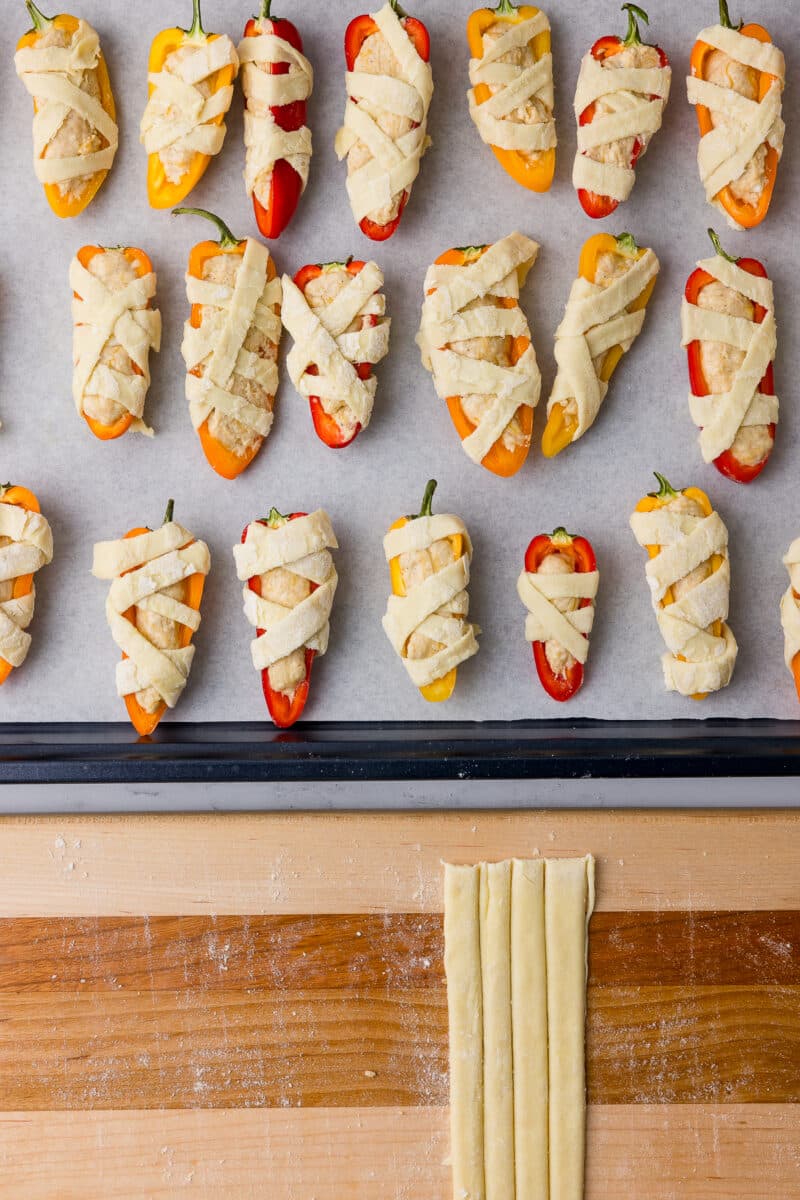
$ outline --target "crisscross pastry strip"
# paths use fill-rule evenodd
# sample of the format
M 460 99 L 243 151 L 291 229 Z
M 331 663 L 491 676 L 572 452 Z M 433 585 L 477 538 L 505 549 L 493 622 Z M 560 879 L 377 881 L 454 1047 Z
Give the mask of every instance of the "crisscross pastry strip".
M 472 87 L 468 92 L 470 114 L 484 142 L 498 148 L 530 154 L 540 153 L 556 146 L 557 140 L 553 114 L 554 98 L 552 55 L 547 53 L 530 66 L 526 67 L 500 61 L 507 54 L 524 48 L 537 36 L 551 28 L 545 12 L 538 11 L 536 15 L 512 25 L 495 41 L 488 44 L 484 41 L 484 52 L 482 58 L 469 60 L 469 76 Z M 547 113 L 547 119 L 533 124 L 526 124 L 514 118 L 513 112 L 531 101 L 539 101 Z M 476 100 L 475 89 L 482 84 L 494 89 L 494 94 L 481 104 Z
M 402 661 L 411 680 L 421 689 L 437 680 L 478 652 L 477 634 L 479 629 L 467 620 L 469 605 L 468 588 L 472 548 L 465 525 L 458 516 L 444 514 L 416 518 L 388 532 L 383 542 L 387 562 L 402 554 L 426 550 L 437 541 L 459 535 L 463 538 L 464 553 L 407 591 L 406 596 L 390 595 L 382 623 L 389 640 Z M 407 642 L 415 631 L 443 647 L 426 658 L 412 659 L 406 656 Z
M 357 71 L 346 72 L 347 100 L 343 125 L 337 133 L 335 147 L 338 158 L 342 160 L 359 141 L 366 146 L 372 157 L 348 175 L 347 189 L 355 219 L 359 222 L 369 214 L 391 206 L 405 192 L 409 192 L 418 174 L 421 159 L 430 144 L 427 134 L 427 116 L 433 92 L 432 66 L 421 58 L 389 2 L 371 16 L 401 66 L 401 78 Z M 391 114 L 414 122 L 412 128 L 394 138 L 382 130 L 376 118 L 382 113 Z
M 775 78 L 760 101 L 747 98 L 734 90 L 694 76 L 686 78 L 689 103 L 706 107 L 721 120 L 701 138 L 698 148 L 698 166 L 708 201 L 712 203 L 723 189 L 740 178 L 759 147 L 765 143 L 782 155 L 785 128 L 782 116 L 782 95 L 785 78 L 785 63 L 783 54 L 774 44 L 759 41 L 736 30 L 717 25 L 701 30 L 697 40 L 726 54 L 736 61 Z M 734 228 L 741 228 L 720 204 L 716 203 Z
M 114 641 L 126 657 L 116 665 L 117 694 L 122 697 L 153 688 L 168 708 L 174 708 L 186 684 L 195 652 L 193 644 L 175 649 L 159 649 L 124 614 L 134 606 L 196 630 L 200 624 L 200 615 L 197 610 L 164 593 L 166 589 L 198 573 L 207 575 L 210 568 L 210 552 L 205 542 L 195 540 L 189 531 L 173 520 L 154 530 L 128 538 L 95 544 L 92 572 L 96 578 L 112 580 L 106 603 L 106 616 Z
M 232 287 L 186 274 L 188 301 L 204 307 L 203 320 L 197 329 L 188 320 L 185 324 L 182 352 L 187 369 L 186 394 L 194 427 L 198 429 L 214 410 L 239 422 L 255 435 L 266 438 L 272 425 L 273 413 L 234 393 L 232 386 L 234 374 L 254 381 L 274 397 L 278 384 L 278 364 L 244 348 L 249 333 L 253 327 L 277 345 L 280 339 L 281 327 L 280 317 L 271 307 L 281 302 L 281 284 L 278 277 L 268 280 L 269 255 L 266 246 L 249 237 Z M 202 375 L 193 374 L 202 365 Z M 208 308 L 217 310 L 209 315 Z
M 513 233 L 495 243 L 477 259 L 462 266 L 433 264 L 426 274 L 421 324 L 417 339 L 424 366 L 432 373 L 437 393 L 443 399 L 453 396 L 482 395 L 491 398 L 473 432 L 461 444 L 472 461 L 480 464 L 522 405 L 535 409 L 540 396 L 541 376 L 532 343 L 513 366 L 502 366 L 489 360 L 472 358 L 452 348 L 452 343 L 475 338 L 515 336 L 531 339 L 528 322 L 520 306 L 507 307 L 495 305 L 494 298 L 518 300 L 520 288 L 537 257 L 539 244 L 519 233 Z
M 171 56 L 172 69 L 149 73 L 148 77 L 152 90 L 140 123 L 140 139 L 148 154 L 161 154 L 167 150 L 185 160 L 197 153 L 211 157 L 221 150 L 226 132 L 225 120 L 216 123 L 216 119 L 228 112 L 233 94 L 233 84 L 226 84 L 205 97 L 201 84 L 229 65 L 238 70 L 238 58 L 235 46 L 227 34 L 213 38 L 204 38 L 195 45 L 186 41 L 191 52 L 181 57 Z
M 662 508 L 649 512 L 634 512 L 629 523 L 639 544 L 661 546 L 660 552 L 647 562 L 646 576 L 657 621 L 668 650 L 662 658 L 666 689 L 688 696 L 716 691 L 730 683 L 738 650 L 735 638 L 727 623 L 730 582 L 727 529 L 717 511 L 703 517 Z M 671 588 L 714 555 L 722 557 L 721 565 L 678 600 L 664 606 L 662 601 Z M 717 620 L 722 623 L 720 637 L 709 630 Z
M 792 670 L 793 661 L 800 652 L 800 538 L 793 541 L 782 560 L 789 573 L 790 583 L 781 600 L 780 609 L 782 626 L 784 633 L 784 656 L 787 669 Z
M 272 33 L 263 33 L 256 36 L 243 38 L 238 47 L 243 91 L 246 103 L 244 114 L 244 136 L 246 155 L 244 178 L 248 194 L 252 195 L 257 186 L 265 189 L 277 160 L 286 160 L 301 179 L 303 191 L 307 184 L 312 146 L 311 132 L 307 125 L 292 131 L 283 130 L 276 121 L 271 108 L 307 100 L 313 89 L 313 71 L 309 60 L 286 40 Z M 271 74 L 266 68 L 275 64 L 287 64 L 289 69 L 286 74 Z
M 259 670 L 267 669 L 300 648 L 313 649 L 320 655 L 326 652 L 329 639 L 329 620 L 338 577 L 330 550 L 339 547 L 328 513 L 320 509 L 308 515 L 296 518 L 275 529 L 256 521 L 248 526 L 244 542 L 233 548 L 238 578 L 243 581 L 244 612 L 250 624 L 262 631 L 251 643 L 252 664 Z M 249 588 L 247 581 L 254 575 L 260 575 L 280 567 L 316 586 L 296 607 L 286 607 L 260 596 Z
M 647 67 L 606 67 L 589 52 L 582 58 L 574 103 L 576 118 L 601 98 L 613 111 L 606 114 L 598 114 L 588 123 L 577 126 L 577 151 L 573 168 L 573 184 L 576 189 L 583 189 L 621 202 L 627 199 L 635 183 L 635 168 L 627 164 L 597 161 L 586 152 L 617 141 L 633 137 L 645 144 L 661 126 L 663 112 L 668 99 L 671 81 L 671 68 L 667 65 Z
M 53 560 L 53 542 L 51 529 L 45 517 L 15 504 L 0 504 L 0 538 L 11 540 L 0 548 L 0 584 L 11 583 L 20 576 L 31 575 Z M 0 602 L 0 658 L 13 667 L 19 667 L 25 661 L 32 638 L 27 630 L 33 618 L 35 601 L 35 585 L 28 594 Z
M 385 315 L 385 298 L 380 290 L 385 279 L 376 262 L 370 261 L 352 278 L 328 305 L 313 310 L 303 293 L 288 275 L 283 276 L 282 322 L 296 343 L 286 358 L 289 374 L 298 392 L 307 397 L 312 395 L 337 404 L 344 402 L 363 429 L 369 424 L 377 385 L 375 376 L 361 380 L 354 364 L 361 362 L 376 364 L 388 353 L 390 321 Z M 349 326 L 360 317 L 376 316 L 379 323 L 348 333 Z M 308 367 L 317 367 L 318 374 L 308 374 Z
M 99 35 L 87 22 L 81 19 L 68 47 L 24 47 L 15 54 L 16 72 L 37 104 L 33 125 L 34 170 L 42 184 L 66 184 L 71 180 L 110 170 L 118 145 L 118 127 L 113 118 L 105 111 L 100 100 L 79 87 L 83 72 L 96 69 L 101 57 Z M 47 148 L 73 110 L 102 136 L 107 145 L 95 151 L 63 157 L 43 157 Z
M 682 344 L 686 346 L 695 340 L 720 342 L 744 352 L 745 356 L 731 391 L 699 397 L 690 392 L 689 402 L 692 419 L 701 429 L 699 441 L 704 461 L 710 463 L 731 447 L 742 426 L 777 424 L 779 412 L 779 397 L 761 392 L 760 385 L 768 366 L 774 359 L 777 347 L 777 334 L 774 310 L 773 286 L 770 279 L 751 274 L 721 255 L 699 261 L 697 266 L 725 286 L 739 292 L 767 311 L 763 320 L 758 322 L 702 308 L 684 299 L 682 309 Z
M 572 399 L 577 407 L 577 428 L 572 440 L 580 438 L 594 423 L 608 389 L 608 383 L 599 377 L 598 368 L 608 350 L 619 344 L 626 353 L 640 332 L 645 318 L 645 308 L 629 313 L 628 307 L 643 291 L 659 270 L 660 264 L 654 252 L 648 247 L 640 258 L 631 258 L 628 270 L 604 287 L 579 276 L 573 283 L 563 319 L 556 331 L 554 351 L 557 364 L 557 371 L 548 405 L 548 416 L 556 404 L 568 405 Z
M 599 572 L 595 570 L 590 572 L 573 572 L 561 574 L 522 571 L 517 582 L 518 595 L 528 611 L 525 626 L 525 639 L 530 642 L 542 642 L 555 641 L 580 663 L 585 665 L 589 649 L 589 637 L 594 621 L 596 597 L 599 583 Z M 555 601 L 590 599 L 591 603 L 568 612 L 561 612 Z
M 74 352 L 73 397 L 79 414 L 83 414 L 87 395 L 101 396 L 115 401 L 135 418 L 130 428 L 149 434 L 153 433 L 141 419 L 150 382 L 149 351 L 161 349 L 161 314 L 148 306 L 156 291 L 156 276 L 154 271 L 137 277 L 118 289 L 114 289 L 87 269 L 76 256 L 70 264 L 69 279 L 73 290 L 72 311 L 74 325 L 73 348 Z M 111 343 L 120 345 L 141 374 L 125 374 L 102 360 L 103 352 Z

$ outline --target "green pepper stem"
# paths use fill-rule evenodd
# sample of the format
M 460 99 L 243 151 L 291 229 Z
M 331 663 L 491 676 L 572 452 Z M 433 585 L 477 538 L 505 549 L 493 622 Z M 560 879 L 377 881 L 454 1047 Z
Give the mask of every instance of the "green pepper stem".
M 494 11 L 498 16 L 515 16 L 517 12 L 516 6 L 509 0 L 501 0 Z
M 31 19 L 34 30 L 41 32 L 52 24 L 55 18 L 45 17 L 33 0 L 25 0 L 26 7 Z
M 653 472 L 659 484 L 659 491 L 649 493 L 650 496 L 660 500 L 670 498 L 676 498 L 678 494 L 663 474 L 657 472 Z
M 266 518 L 261 518 L 259 522 L 271 526 L 277 523 L 285 523 L 289 520 L 288 516 L 282 513 L 274 506 L 272 506 Z
M 739 30 L 742 28 L 744 22 L 741 19 L 738 25 L 734 25 L 730 17 L 727 0 L 719 0 L 719 9 L 720 25 L 725 28 Z
M 202 25 L 201 8 L 201 0 L 192 0 L 193 7 L 192 10 L 192 23 L 189 29 L 186 31 L 188 38 L 203 38 L 206 36 Z
M 734 264 L 738 263 L 738 258 L 730 255 L 723 249 L 719 237 L 713 228 L 709 228 L 707 232 L 717 255 L 725 260 Z
M 437 482 L 434 478 L 427 482 L 420 511 L 418 517 L 426 517 L 432 515 L 432 504 L 433 496 L 437 487 Z
M 621 7 L 623 12 L 627 11 L 628 17 L 628 28 L 623 42 L 624 46 L 641 45 L 641 37 L 637 21 L 637 18 L 641 20 L 646 24 L 649 24 L 649 18 L 647 13 L 639 6 L 633 3 L 624 3 Z
M 553 530 L 551 537 L 551 541 L 573 541 L 575 535 L 569 533 L 564 526 L 560 526 Z
M 617 236 L 616 240 L 621 251 L 629 255 L 638 254 L 640 249 L 633 234 L 628 232 L 624 232 Z
M 166 508 L 162 524 L 167 524 L 173 522 L 174 504 L 174 499 L 169 499 Z
M 258 18 L 259 21 L 270 19 L 270 13 L 272 0 L 262 0 L 261 7 Z
M 390 0 L 390 4 L 392 8 L 397 15 L 401 19 L 406 18 L 408 15 L 398 2 L 398 0 Z
M 229 249 L 240 245 L 245 239 L 236 238 L 222 219 L 205 209 L 190 207 L 179 207 L 172 210 L 172 215 L 193 215 L 200 216 L 212 222 L 217 228 L 220 234 L 219 244 L 222 249 Z
M 486 250 L 486 245 L 470 245 L 468 246 L 456 247 L 456 251 L 461 254 L 466 258 L 473 258 L 478 256 Z

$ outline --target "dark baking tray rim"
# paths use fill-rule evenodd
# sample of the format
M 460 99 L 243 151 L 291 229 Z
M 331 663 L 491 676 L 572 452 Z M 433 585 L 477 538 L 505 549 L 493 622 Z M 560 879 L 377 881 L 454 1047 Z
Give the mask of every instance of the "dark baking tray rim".
M 792 777 L 800 775 L 800 721 L 718 719 L 632 722 L 556 719 L 514 722 L 405 722 L 303 723 L 284 733 L 262 723 L 164 723 L 150 740 L 137 741 L 129 725 L 121 723 L 0 724 L 0 783 L 35 783 L 258 782 L 267 783 L 339 781 L 557 779 L 605 778 Z

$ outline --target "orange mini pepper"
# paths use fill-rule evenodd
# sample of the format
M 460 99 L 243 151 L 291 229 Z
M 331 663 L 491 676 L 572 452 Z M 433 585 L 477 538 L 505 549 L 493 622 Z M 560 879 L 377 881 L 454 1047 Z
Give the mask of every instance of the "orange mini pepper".
M 189 194 L 205 173 L 211 160 L 209 155 L 196 152 L 188 169 L 176 184 L 168 180 L 158 152 L 148 155 L 147 185 L 149 201 L 152 207 L 160 209 L 171 208 L 181 203 Z M 156 36 L 151 46 L 148 69 L 150 75 L 161 72 L 169 56 L 184 46 L 195 46 L 216 40 L 223 35 L 206 33 L 202 26 L 200 0 L 193 0 L 193 19 L 189 30 L 177 27 L 164 30 Z M 209 78 L 211 94 L 215 95 L 220 89 L 233 84 L 236 76 L 236 66 L 226 65 Z M 212 118 L 211 124 L 221 125 L 225 116 L 224 112 Z M 150 82 L 148 96 L 152 95 L 155 86 Z
M 594 283 L 600 255 L 604 253 L 624 254 L 638 259 L 646 252 L 646 248 L 639 248 L 632 234 L 626 233 L 616 236 L 606 233 L 591 236 L 583 246 L 579 261 L 579 276 Z M 566 404 L 558 403 L 552 407 L 542 439 L 542 453 L 550 459 L 571 444 L 577 429 L 577 419 L 567 414 Z M 604 383 L 609 381 L 625 352 L 621 345 L 616 345 L 607 350 L 600 368 L 599 377 Z M 632 312 L 645 308 L 650 300 L 655 284 L 655 276 L 628 307 L 627 311 Z
M 520 185 L 535 192 L 547 192 L 551 186 L 555 172 L 556 151 L 554 147 L 534 155 L 492 146 L 492 151 L 506 172 Z M 467 39 L 472 59 L 481 59 L 484 53 L 483 34 L 495 24 L 502 23 L 514 25 L 534 18 L 541 10 L 537 7 L 528 5 L 516 6 L 509 0 L 501 0 L 496 9 L 482 8 L 471 13 L 467 23 Z M 549 28 L 534 36 L 529 45 L 534 57 L 537 62 L 551 51 L 551 35 Z M 492 96 L 488 84 L 480 83 L 475 87 L 475 100 L 479 105 L 484 103 Z
M 7 484 L 0 488 L 0 503 L 18 506 L 30 512 L 37 513 L 42 512 L 36 495 L 24 487 Z M 30 594 L 34 587 L 34 577 L 31 573 L 14 578 L 11 599 L 17 600 Z M 9 662 L 0 657 L 0 686 L 4 683 L 14 668 Z
M 82 187 L 73 193 L 62 193 L 57 183 L 47 183 L 43 185 L 47 200 L 53 212 L 60 218 L 75 217 L 85 210 L 99 190 L 109 173 L 108 169 L 103 169 L 88 177 Z M 79 18 L 69 14 L 62 14 L 49 18 L 43 15 L 33 0 L 24 0 L 32 21 L 32 28 L 18 41 L 17 50 L 36 47 L 47 32 L 54 28 L 73 36 L 79 25 Z M 101 51 L 97 64 L 96 70 L 102 108 L 112 120 L 116 121 L 116 108 L 106 61 Z M 38 111 L 34 101 L 34 112 Z
M 714 198 L 737 224 L 746 229 L 759 225 L 766 217 L 771 201 L 777 176 L 779 157 L 778 151 L 768 144 L 765 163 L 766 182 L 756 204 L 747 204 L 734 196 L 729 185 L 722 189 Z M 729 14 L 727 0 L 719 0 L 720 24 L 725 28 L 738 30 L 743 36 L 752 38 L 763 43 L 771 43 L 772 39 L 767 30 L 759 24 L 742 24 L 734 27 Z M 706 66 L 710 55 L 714 52 L 714 47 L 698 39 L 693 48 L 690 61 L 691 76 L 706 79 Z M 711 113 L 706 106 L 697 104 L 696 109 L 701 138 L 713 129 Z M 758 100 L 761 101 L 777 78 L 766 72 L 758 72 Z

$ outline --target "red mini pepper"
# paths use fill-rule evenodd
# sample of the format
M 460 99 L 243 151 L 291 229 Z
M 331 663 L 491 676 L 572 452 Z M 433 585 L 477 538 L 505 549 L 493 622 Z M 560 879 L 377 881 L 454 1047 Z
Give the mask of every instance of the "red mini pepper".
M 320 439 L 331 448 L 343 448 L 352 443 L 361 430 L 361 424 L 357 423 L 353 434 L 343 431 L 333 416 L 325 410 L 319 397 L 310 396 L 309 401 L 312 418 L 315 430 Z M 307 264 L 295 274 L 294 281 L 299 290 L 304 293 L 308 283 L 328 270 L 345 269 L 355 277 L 365 266 L 365 261 L 351 259 L 346 262 L 331 262 L 320 264 Z M 364 362 L 354 365 L 360 379 L 365 380 L 369 378 L 372 372 L 372 364 Z M 378 319 L 372 314 L 363 318 L 367 326 L 374 326 Z M 312 365 L 307 370 L 308 374 L 317 375 L 317 367 Z
M 736 458 L 731 449 L 726 450 L 714 460 L 714 464 L 722 475 L 738 483 L 749 483 L 759 475 L 766 465 L 771 453 L 771 449 L 760 462 L 753 465 L 745 465 Z M 702 367 L 700 342 L 695 340 L 687 346 L 688 364 L 691 388 L 694 395 L 707 396 L 710 392 Z M 768 272 L 760 261 L 749 258 L 735 258 L 727 254 L 722 248 L 718 237 L 712 228 L 708 232 L 717 254 L 738 266 L 749 274 L 766 278 Z M 697 305 L 700 291 L 714 281 L 712 276 L 700 268 L 696 268 L 686 283 L 685 294 L 687 302 Z M 773 366 L 770 362 L 760 384 L 760 391 L 766 395 L 775 395 Z M 754 308 L 754 321 L 760 324 L 766 315 L 766 309 L 756 304 Z M 769 426 L 770 437 L 774 446 L 776 426 L 773 422 Z
M 628 12 L 628 28 L 624 39 L 614 35 L 607 35 L 597 40 L 591 48 L 591 53 L 594 59 L 600 62 L 615 55 L 629 46 L 642 44 L 637 18 L 649 23 L 648 15 L 641 7 L 632 3 L 624 3 L 621 9 Z M 586 214 L 593 218 L 602 218 L 611 214 L 618 206 L 619 202 L 611 197 L 597 194 L 580 188 L 577 195 Z M 596 104 L 592 103 L 580 115 L 579 124 L 583 126 L 591 123 L 595 116 Z M 631 156 L 630 167 L 634 168 L 645 144 L 638 138 L 634 142 Z M 661 66 L 669 66 L 669 60 L 661 46 L 653 45 L 658 52 Z
M 254 211 L 259 230 L 265 238 L 278 238 L 294 216 L 303 188 L 302 179 L 288 161 L 280 159 L 274 163 L 271 179 L 268 207 L 264 207 L 253 192 Z M 301 36 L 294 24 L 286 18 L 271 18 L 270 13 L 272 0 L 262 0 L 260 14 L 247 22 L 244 33 L 245 38 L 271 34 L 287 42 L 303 54 L 303 44 Z M 284 131 L 291 132 L 301 129 L 307 122 L 307 102 L 302 99 L 283 105 L 270 106 L 270 111 L 278 126 Z M 269 63 L 269 74 L 280 75 L 289 73 L 289 63 Z
M 354 71 L 357 58 L 366 39 L 370 36 L 378 32 L 378 27 L 370 14 L 362 14 L 353 18 L 347 28 L 344 43 L 347 71 Z M 426 26 L 418 19 L 408 16 L 395 0 L 389 0 L 409 38 L 413 43 L 420 57 L 427 63 L 430 58 L 430 37 Z M 384 225 L 378 225 L 365 217 L 359 222 L 362 232 L 373 241 L 384 241 L 391 237 L 398 227 L 408 198 L 408 192 L 404 191 L 400 201 L 398 213 L 393 220 Z
M 298 686 L 291 697 L 272 688 L 269 679 L 269 668 L 264 668 L 261 673 L 263 694 L 271 717 L 277 727 L 283 729 L 291 726 L 302 716 L 308 697 L 312 665 L 317 651 L 307 648 L 305 652 L 305 678 Z M 259 523 L 275 529 L 285 523 L 307 515 L 305 512 L 296 512 L 285 516 L 273 507 L 267 517 L 258 519 Z M 250 590 L 260 596 L 261 591 L 260 575 L 254 575 L 247 580 Z M 242 531 L 241 542 L 245 543 L 248 526 Z M 317 585 L 310 581 L 311 592 L 316 590 Z M 256 633 L 258 637 L 262 636 L 264 630 L 259 628 Z
M 544 559 L 549 555 L 557 553 L 569 559 L 575 572 L 586 573 L 597 570 L 594 551 L 588 540 L 568 533 L 565 528 L 559 527 L 550 535 L 542 534 L 533 538 L 527 549 L 525 557 L 525 570 L 530 573 L 536 573 Z M 582 686 L 584 675 L 584 665 L 577 661 L 562 675 L 554 672 L 547 658 L 544 641 L 532 642 L 533 655 L 538 675 L 544 689 L 555 700 L 561 702 L 569 700 Z M 592 603 L 591 599 L 583 598 L 578 607 L 584 607 Z

